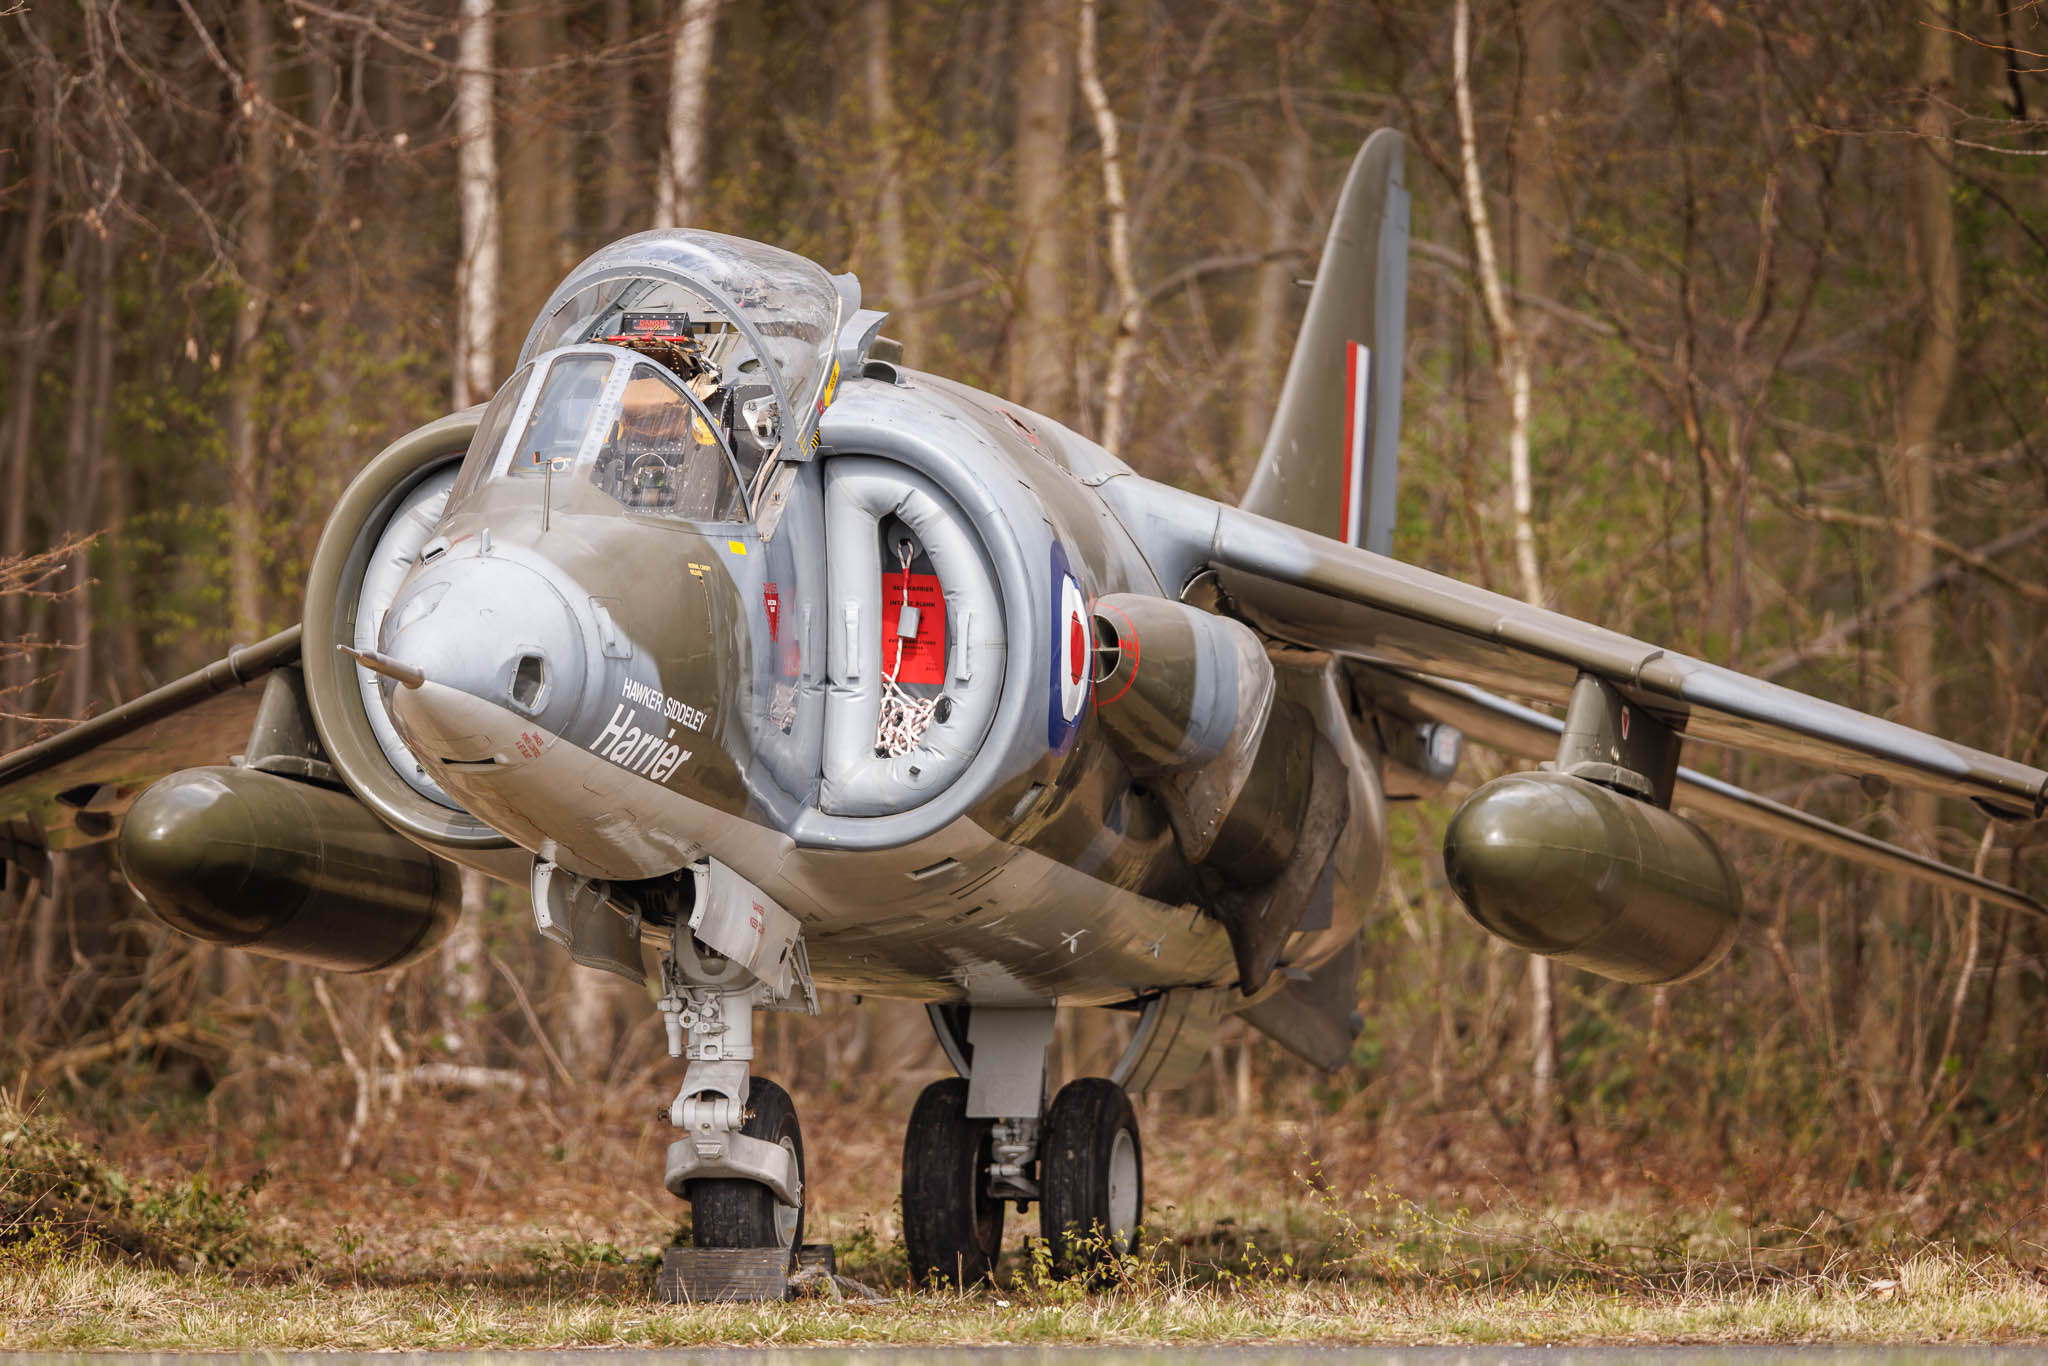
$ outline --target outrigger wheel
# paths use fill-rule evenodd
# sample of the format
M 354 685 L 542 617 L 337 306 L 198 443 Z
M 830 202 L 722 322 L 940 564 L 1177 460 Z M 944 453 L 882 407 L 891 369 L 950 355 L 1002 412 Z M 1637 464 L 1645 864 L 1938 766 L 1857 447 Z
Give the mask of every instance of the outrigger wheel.
M 790 1267 L 794 1267 L 804 1222 L 804 1204 L 787 1205 L 762 1183 L 744 1178 L 707 1178 L 684 1182 L 684 1193 L 692 1207 L 692 1244 L 698 1248 L 783 1248 Z M 781 1146 L 792 1153 L 799 1182 L 804 1180 L 804 1150 L 797 1114 L 789 1094 L 775 1082 L 754 1075 L 751 1079 L 741 1134 Z
M 935 1082 L 921 1092 L 910 1117 L 904 1146 L 902 1199 L 904 1238 L 912 1275 L 917 1284 L 968 1287 L 988 1278 L 1000 1252 L 1004 1214 L 1003 1202 L 989 1194 L 992 1120 L 966 1117 L 968 1080 L 955 1076 Z
M 1055 1275 L 1071 1276 L 1101 1271 L 1107 1263 L 1135 1251 L 1140 1243 L 1143 1200 L 1142 1155 L 1135 1112 L 1123 1088 L 1106 1078 L 1079 1078 L 1064 1085 L 1054 1098 L 1040 1134 L 1041 1227 Z

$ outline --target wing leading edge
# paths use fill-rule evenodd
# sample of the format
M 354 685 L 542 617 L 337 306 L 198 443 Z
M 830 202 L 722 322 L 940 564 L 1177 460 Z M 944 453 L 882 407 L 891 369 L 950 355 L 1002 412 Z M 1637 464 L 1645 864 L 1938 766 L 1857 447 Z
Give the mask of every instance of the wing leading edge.
M 1164 578 L 1185 583 L 1210 570 L 1236 611 L 1273 638 L 1350 657 L 1375 667 L 1374 690 L 1397 686 L 1416 713 L 1448 721 L 1483 742 L 1534 760 L 1554 757 L 1561 723 L 1489 692 L 1562 705 L 1583 673 L 1602 678 L 1691 738 L 1971 800 L 2004 819 L 2038 819 L 2048 808 L 2048 772 L 1787 689 L 1370 552 L 1136 477 L 1119 477 L 1102 488 Z M 2013 890 L 1685 769 L 1680 800 L 1697 811 L 2037 914 L 2048 908 Z
M 1693 738 L 1969 799 L 2007 818 L 2034 819 L 2048 810 L 2048 772 L 1818 699 L 1384 557 L 1227 508 L 1216 515 L 1207 563 L 1218 572 L 1221 587 L 1250 619 L 1278 638 L 1414 672 L 1557 703 L 1566 701 L 1579 674 L 1588 672 L 1617 686 Z
M 112 837 L 126 808 L 147 784 L 178 768 L 222 762 L 246 743 L 263 690 L 247 686 L 299 658 L 301 627 L 293 626 L 142 696 L 0 758 L 0 855 L 12 847 L 66 849 Z

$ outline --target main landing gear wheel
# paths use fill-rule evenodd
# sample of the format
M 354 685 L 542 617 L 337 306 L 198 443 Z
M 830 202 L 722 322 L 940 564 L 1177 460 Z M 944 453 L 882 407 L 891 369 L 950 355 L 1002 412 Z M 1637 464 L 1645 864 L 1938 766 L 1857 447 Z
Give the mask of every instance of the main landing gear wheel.
M 801 1239 L 804 1216 L 803 1204 L 783 1204 L 768 1187 L 756 1181 L 737 1178 L 708 1178 L 684 1182 L 684 1193 L 692 1204 L 692 1242 L 697 1248 L 783 1248 L 792 1267 Z M 793 1154 L 799 1182 L 804 1179 L 804 1149 L 794 1104 L 785 1090 L 772 1081 L 757 1076 L 751 1078 L 742 1134 L 782 1146 Z
M 920 1094 L 910 1118 L 904 1146 L 902 1201 L 905 1244 L 912 1275 L 917 1284 L 971 1286 L 989 1277 L 1000 1251 L 1004 1215 L 1003 1202 L 988 1194 L 993 1120 L 966 1117 L 967 1080 L 956 1077 L 934 1082 Z
M 1142 1156 L 1135 1113 L 1123 1088 L 1105 1078 L 1081 1078 L 1068 1083 L 1056 1095 L 1043 1127 L 1040 1145 L 1041 1226 L 1055 1274 L 1069 1276 L 1102 1271 L 1111 1261 L 1135 1251 L 1140 1242 L 1143 1199 Z

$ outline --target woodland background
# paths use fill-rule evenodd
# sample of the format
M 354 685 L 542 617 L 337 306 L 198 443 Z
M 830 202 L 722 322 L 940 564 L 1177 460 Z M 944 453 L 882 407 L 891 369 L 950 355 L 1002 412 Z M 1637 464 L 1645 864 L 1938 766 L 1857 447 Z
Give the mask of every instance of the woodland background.
M 0 6 L 0 748 L 139 693 L 293 621 L 322 514 L 354 471 L 395 435 L 492 390 L 545 294 L 575 260 L 626 231 L 676 221 L 757 237 L 858 272 L 913 364 L 994 388 L 1098 436 L 1147 475 L 1233 498 L 1257 454 L 1344 165 L 1373 127 L 1407 133 L 1414 222 L 1398 553 L 1416 562 L 2038 765 L 2048 689 L 2048 10 L 2040 2 L 1405 0 L 762 0 L 54 0 Z M 2033 923 L 1723 830 L 1748 887 L 1748 923 L 1731 960 L 1701 982 L 1656 992 L 1558 970 L 1490 945 L 1445 891 L 1436 847 L 1456 794 L 1398 812 L 1394 869 L 1371 919 L 1355 1068 L 1322 1077 L 1230 1023 L 1195 1085 L 1147 1105 L 1152 1141 L 1170 1147 L 1176 1114 L 1341 1118 L 1351 1161 L 1425 1183 L 1478 1172 L 1555 1191 L 1594 1180 L 1750 1190 L 1752 1200 L 1904 1199 L 1936 1230 L 1979 1209 L 2017 1218 L 2042 1195 L 2048 936 Z M 647 1003 L 541 943 L 520 893 L 486 893 L 439 956 L 385 979 L 340 979 L 197 948 L 145 918 L 101 849 L 62 857 L 49 887 L 0 905 L 0 1078 L 91 1125 L 237 1135 L 248 1151 L 328 1141 L 345 1167 L 376 1150 L 404 1096 L 650 1115 L 676 1081 Z M 772 1021 L 761 1067 L 809 1105 L 841 1098 L 881 1126 L 942 1066 L 916 1009 L 834 997 L 819 1021 Z M 2023 829 L 1991 828 L 1961 804 L 1886 800 L 1844 780 L 1701 752 L 1692 761 L 1859 827 L 2046 890 Z M 1063 1022 L 1063 1073 L 1102 1071 L 1117 1023 Z

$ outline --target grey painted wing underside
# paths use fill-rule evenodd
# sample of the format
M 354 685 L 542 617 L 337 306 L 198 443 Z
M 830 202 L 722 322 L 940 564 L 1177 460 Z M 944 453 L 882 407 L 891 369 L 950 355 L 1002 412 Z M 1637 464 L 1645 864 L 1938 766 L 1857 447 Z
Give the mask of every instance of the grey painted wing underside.
M 298 658 L 301 628 L 294 626 L 155 690 L 0 758 L 0 847 L 12 841 L 52 849 L 70 848 L 111 837 L 123 812 L 146 785 L 178 768 L 226 761 L 248 738 L 263 690 L 246 686 Z

